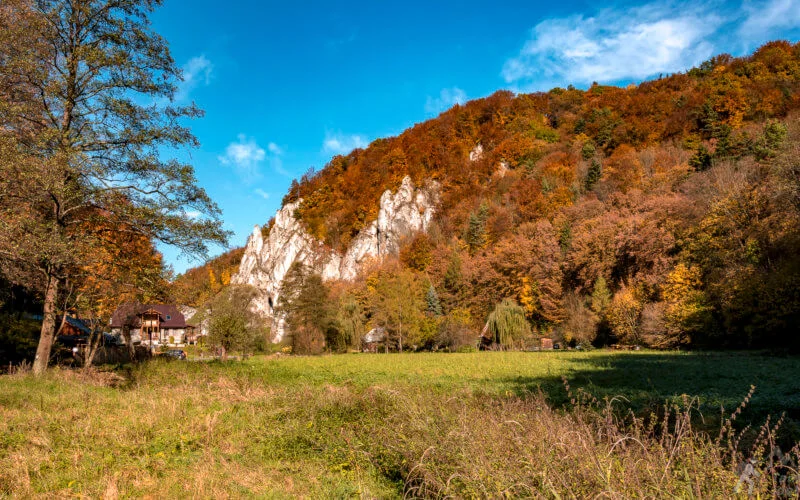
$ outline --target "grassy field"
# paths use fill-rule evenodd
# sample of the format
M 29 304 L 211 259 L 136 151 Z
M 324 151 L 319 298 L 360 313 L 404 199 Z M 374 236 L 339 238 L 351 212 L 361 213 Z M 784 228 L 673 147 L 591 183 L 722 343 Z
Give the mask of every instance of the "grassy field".
M 347 355 L 315 357 L 256 357 L 239 363 L 156 361 L 139 367 L 87 374 L 54 369 L 42 380 L 19 374 L 0 378 L 0 495 L 20 496 L 163 497 L 302 497 L 499 496 L 730 496 L 740 477 L 736 467 L 741 458 L 727 437 L 716 443 L 722 405 L 730 416 L 754 384 L 756 391 L 734 423 L 739 428 L 750 422 L 757 429 L 769 414 L 787 413 L 776 438 L 784 444 L 800 437 L 800 358 L 737 353 L 592 352 Z M 776 488 L 764 474 L 755 489 Z M 772 437 L 772 430 L 754 443 L 763 448 Z M 584 389 L 599 400 L 580 396 Z M 570 395 L 561 378 L 569 381 Z

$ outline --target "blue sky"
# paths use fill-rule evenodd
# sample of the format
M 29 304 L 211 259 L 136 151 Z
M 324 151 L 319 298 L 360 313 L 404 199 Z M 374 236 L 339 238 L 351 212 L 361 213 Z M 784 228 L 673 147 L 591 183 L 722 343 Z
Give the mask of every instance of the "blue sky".
M 402 2 L 326 2 L 167 0 L 152 18 L 154 29 L 168 40 L 175 59 L 185 70 L 185 79 L 177 99 L 196 102 L 207 115 L 190 123 L 202 147 L 179 155 L 194 165 L 200 183 L 223 210 L 226 228 L 234 232 L 231 245 L 242 246 L 255 224 L 263 224 L 276 212 L 291 180 L 312 167 L 321 169 L 332 155 L 363 147 L 375 138 L 396 135 L 416 123 L 432 117 L 456 103 L 506 89 L 523 92 L 573 84 L 583 88 L 593 83 L 625 84 L 688 68 L 717 53 L 746 54 L 768 40 L 783 38 L 796 41 L 800 38 L 800 0 L 636 2 L 599 3 L 579 1 L 543 2 L 406 1 Z M 200 263 L 180 257 L 174 249 L 162 248 L 166 259 L 178 272 Z

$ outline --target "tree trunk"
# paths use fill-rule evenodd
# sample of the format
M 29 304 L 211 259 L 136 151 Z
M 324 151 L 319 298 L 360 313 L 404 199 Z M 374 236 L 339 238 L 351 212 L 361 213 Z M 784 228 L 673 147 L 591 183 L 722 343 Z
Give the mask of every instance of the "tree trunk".
M 402 320 L 402 316 L 403 310 L 401 305 L 400 309 L 399 322 L 399 333 L 398 337 L 399 351 L 401 354 L 403 351 L 403 345 Z
M 97 332 L 93 330 L 89 338 L 85 352 L 84 356 L 84 360 L 83 371 L 88 371 L 91 366 L 96 355 L 99 350 L 101 342 L 103 336 L 102 332 Z
M 59 283 L 57 278 L 49 275 L 44 300 L 44 306 L 43 319 L 40 338 L 33 364 L 33 371 L 34 375 L 39 376 L 45 372 L 49 363 L 50 356 L 55 337 L 56 317 L 56 301 L 58 293 L 58 287 Z
M 227 362 L 227 349 L 223 346 L 221 346 L 221 361 L 225 362 L 226 360 Z
M 135 350 L 130 332 L 131 329 L 129 324 L 127 324 L 127 317 L 126 320 L 126 324 L 123 324 L 122 329 L 122 335 L 125 343 L 127 347 L 130 360 L 133 364 L 138 362 Z

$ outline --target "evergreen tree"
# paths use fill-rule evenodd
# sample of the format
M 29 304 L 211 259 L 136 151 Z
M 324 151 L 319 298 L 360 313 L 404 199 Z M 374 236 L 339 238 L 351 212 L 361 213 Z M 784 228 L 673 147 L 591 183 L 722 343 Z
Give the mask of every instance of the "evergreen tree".
M 294 352 L 313 354 L 322 350 L 325 336 L 332 327 L 331 323 L 333 318 L 329 306 L 329 292 L 320 275 L 313 272 L 300 262 L 295 262 L 285 276 L 280 288 L 277 312 L 283 317 L 290 336 Z
M 590 191 L 594 186 L 600 179 L 602 175 L 602 167 L 600 162 L 596 159 L 592 159 L 585 180 L 584 185 L 585 191 Z
M 486 231 L 485 227 L 489 212 L 489 206 L 484 202 L 480 206 L 477 212 L 472 213 L 469 219 L 466 237 L 466 241 L 472 253 L 486 244 Z
M 443 315 L 441 304 L 437 293 L 433 285 L 431 284 L 426 294 L 427 312 L 432 315 L 439 316 Z

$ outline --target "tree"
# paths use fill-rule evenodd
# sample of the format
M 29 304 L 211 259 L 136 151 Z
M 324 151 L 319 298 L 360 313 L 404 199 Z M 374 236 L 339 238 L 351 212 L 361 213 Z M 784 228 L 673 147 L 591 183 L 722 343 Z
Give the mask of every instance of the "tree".
M 572 293 L 565 296 L 565 303 L 566 317 L 563 323 L 562 328 L 564 340 L 569 343 L 574 342 L 578 344 L 588 343 L 592 343 L 597 336 L 597 330 L 598 318 L 589 307 L 586 306 L 586 301 L 584 297 L 578 294 Z
M 602 318 L 605 314 L 608 307 L 611 302 L 612 295 L 603 276 L 599 276 L 595 281 L 590 301 L 592 310 L 598 317 Z
M 478 210 L 470 215 L 466 235 L 466 241 L 472 253 L 486 244 L 486 223 L 489 213 L 489 208 L 485 201 L 480 206 Z
M 376 273 L 368 283 L 369 292 L 368 301 L 372 321 L 376 327 L 384 327 L 390 339 L 402 353 L 405 344 L 422 345 L 429 339 L 423 338 L 424 331 L 421 327 L 424 317 L 425 304 L 422 299 L 423 293 L 422 283 L 418 276 L 409 270 L 395 267 L 385 268 Z
M 320 352 L 324 346 L 324 340 L 334 318 L 329 306 L 329 292 L 320 275 L 313 272 L 300 262 L 295 262 L 288 271 L 281 285 L 277 313 L 282 316 L 291 338 L 293 352 L 300 354 L 315 354 Z
M 259 339 L 266 335 L 266 330 L 260 317 L 251 310 L 252 301 L 258 296 L 256 288 L 246 285 L 236 285 L 227 288 L 210 301 L 206 308 L 208 312 L 208 342 L 221 348 L 221 359 L 226 362 L 228 353 L 235 350 L 240 351 L 243 356 L 254 349 Z
M 441 316 L 443 313 L 440 301 L 435 289 L 433 285 L 431 284 L 426 294 L 426 298 L 427 312 L 434 316 Z
M 419 271 L 424 271 L 430 265 L 432 258 L 431 252 L 432 244 L 429 237 L 424 233 L 419 233 L 411 240 L 409 244 L 402 248 L 400 252 L 400 260 L 409 268 Z
M 584 182 L 584 189 L 589 192 L 594 186 L 602 177 L 602 167 L 600 162 L 596 159 L 592 159 Z
M 439 346 L 455 350 L 463 346 L 470 345 L 474 345 L 477 334 L 472 327 L 472 319 L 469 310 L 462 308 L 455 308 L 448 313 L 440 322 L 436 341 Z
M 701 269 L 696 266 L 687 266 L 681 263 L 669 274 L 662 288 L 662 293 L 666 304 L 664 316 L 666 329 L 668 337 L 665 343 L 671 346 L 680 345 L 687 345 L 691 343 L 693 335 L 707 330 L 712 322 L 711 309 L 702 286 Z
M 344 348 L 348 348 L 358 347 L 361 340 L 365 332 L 364 324 L 365 320 L 361 305 L 353 295 L 347 294 L 340 301 L 336 319 L 338 330 L 340 334 L 340 343 Z
M 40 375 L 47 366 L 56 330 L 57 300 L 65 285 L 84 265 L 83 259 L 101 244 L 103 232 L 125 230 L 178 247 L 185 252 L 204 255 L 210 242 L 225 244 L 228 234 L 221 229 L 219 209 L 197 184 L 192 167 L 160 156 L 165 149 L 197 146 L 197 140 L 180 120 L 202 116 L 196 105 L 181 106 L 175 103 L 181 72 L 172 58 L 165 40 L 151 30 L 148 19 L 161 0 L 39 0 L 34 4 L 20 3 L 19 16 L 33 19 L 26 34 L 25 50 L 5 48 L 0 60 L 5 81 L 18 81 L 16 98 L 25 104 L 7 107 L 0 113 L 2 134 L 11 140 L 24 161 L 0 161 L 0 257 L 5 274 L 13 281 L 35 289 L 43 295 L 44 317 L 33 370 Z M 189 210 L 201 212 L 205 217 L 190 217 Z
M 625 342 L 633 344 L 640 344 L 642 340 L 639 325 L 639 319 L 643 308 L 644 307 L 631 288 L 624 285 L 614 296 L 609 306 L 607 313 L 607 317 L 610 325 L 613 332 L 621 342 Z
M 530 324 L 526 320 L 524 310 L 512 299 L 505 299 L 498 304 L 489 316 L 487 322 L 489 332 L 491 332 L 494 342 L 506 347 L 510 347 L 514 345 L 515 341 L 522 341 L 531 334 Z
M 76 270 L 74 277 L 66 284 L 69 299 L 65 304 L 65 310 L 72 309 L 78 313 L 81 318 L 86 319 L 92 331 L 83 357 L 84 367 L 88 369 L 100 347 L 107 321 L 118 307 L 123 304 L 144 304 L 165 301 L 168 288 L 168 277 L 163 265 L 162 258 L 148 238 L 132 232 L 108 231 L 103 233 L 103 244 L 95 247 L 82 260 L 83 266 Z M 128 341 L 129 354 L 132 360 L 136 361 L 135 353 L 126 328 L 124 338 Z

